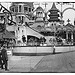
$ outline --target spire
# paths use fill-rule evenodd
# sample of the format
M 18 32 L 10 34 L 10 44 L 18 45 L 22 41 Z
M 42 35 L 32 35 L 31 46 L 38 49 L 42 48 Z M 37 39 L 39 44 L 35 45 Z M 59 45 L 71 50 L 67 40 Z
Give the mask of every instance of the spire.
M 54 1 L 52 7 L 49 11 L 55 11 L 53 10 L 58 11 L 59 11 L 56 7 Z

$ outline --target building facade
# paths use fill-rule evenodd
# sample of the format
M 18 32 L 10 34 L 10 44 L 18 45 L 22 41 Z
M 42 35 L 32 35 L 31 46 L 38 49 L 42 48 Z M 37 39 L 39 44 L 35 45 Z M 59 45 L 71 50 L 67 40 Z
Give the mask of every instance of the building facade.
M 7 14 L 6 12 L 6 15 L 3 11 L 3 13 L 0 13 L 0 23 L 5 22 L 5 26 L 6 30 L 8 30 L 10 32 L 14 32 L 16 44 L 19 42 L 20 43 L 22 43 L 32 41 L 32 43 L 35 39 L 36 43 L 41 37 L 44 37 L 46 40 L 46 42 L 49 46 L 51 42 L 51 40 L 52 38 L 56 40 L 56 42 L 58 38 L 65 39 L 65 40 L 67 44 L 69 43 L 73 44 L 75 41 L 75 33 L 74 35 L 75 30 L 75 26 L 69 23 L 69 18 L 68 21 L 67 25 L 64 25 L 64 22 L 61 23 L 60 15 L 60 11 L 56 8 L 56 4 L 53 2 L 51 9 L 47 12 L 49 12 L 49 15 L 45 12 L 43 8 L 39 6 L 39 7 L 36 8 L 36 10 L 34 10 L 33 2 L 12 2 L 11 6 L 10 7 L 10 11 L 8 12 L 11 12 Z M 43 18 L 48 18 L 45 15 L 45 14 L 49 16 L 49 19 L 44 20 L 46 19 Z M 34 15 L 34 11 L 36 13 L 35 17 L 33 20 Z M 6 20 L 4 22 L 3 18 L 4 16 Z M 9 19 L 10 17 L 12 19 Z M 8 19 L 6 19 L 7 17 Z

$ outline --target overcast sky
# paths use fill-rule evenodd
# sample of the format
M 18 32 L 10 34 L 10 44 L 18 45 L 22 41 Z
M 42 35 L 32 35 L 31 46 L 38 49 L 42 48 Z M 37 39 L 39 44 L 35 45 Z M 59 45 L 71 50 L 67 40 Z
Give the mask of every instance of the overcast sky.
M 65 22 L 66 25 L 67 23 L 67 19 L 70 19 L 72 21 L 70 23 L 74 24 L 75 12 L 74 10 L 70 9 L 68 10 L 66 10 L 63 15 L 63 19 Z M 34 5 L 35 10 L 38 6 L 40 6 L 44 9 L 45 9 L 45 5 L 42 5 L 45 3 L 43 2 L 40 3 L 38 2 L 39 3 L 35 2 Z M 45 2 L 47 3 L 46 10 L 47 11 L 51 8 L 53 3 L 49 2 Z M 11 4 L 12 3 L 4 3 L 3 1 L 2 5 L 6 7 L 8 10 L 9 8 Z M 72 7 L 72 5 L 66 5 L 66 4 L 62 6 L 63 8 L 62 7 L 63 11 L 65 8 Z M 56 4 L 56 7 L 60 10 L 61 10 L 61 6 Z M 74 7 L 75 9 L 75 5 L 74 3 Z M 37 5 L 38 4 L 40 5 Z

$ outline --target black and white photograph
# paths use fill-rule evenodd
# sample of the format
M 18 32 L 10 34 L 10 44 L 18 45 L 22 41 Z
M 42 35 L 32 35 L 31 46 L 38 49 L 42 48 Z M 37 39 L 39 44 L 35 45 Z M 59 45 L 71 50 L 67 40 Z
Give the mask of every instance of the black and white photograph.
M 25 2 L 21 1 L 15 2 L 11 1 L 7 2 L 1 2 L 0 0 L 0 73 L 75 73 L 75 2 L 63 2 L 65 1 L 59 2 L 60 1 L 52 2 L 47 1 L 37 2 Z

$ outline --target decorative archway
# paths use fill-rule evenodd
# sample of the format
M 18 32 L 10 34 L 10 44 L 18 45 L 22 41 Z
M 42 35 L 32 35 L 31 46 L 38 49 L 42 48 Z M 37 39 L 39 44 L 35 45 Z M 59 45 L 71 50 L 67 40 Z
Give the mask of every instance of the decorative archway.
M 62 13 L 63 14 L 66 10 L 71 9 L 75 11 L 75 9 L 71 7 L 67 7 L 69 8 L 64 9 Z
M 61 17 L 62 19 L 63 17 L 63 15 L 65 11 L 71 9 L 75 11 L 75 8 L 69 7 L 65 9 L 61 12 L 60 11 Z
M 31 37 L 33 40 L 39 40 L 39 38 L 35 36 L 29 35 L 27 35 L 27 36 L 28 41 Z
M 33 46 L 35 46 L 40 45 L 39 40 L 39 38 L 35 36 L 31 35 L 27 35 L 27 44 Z

